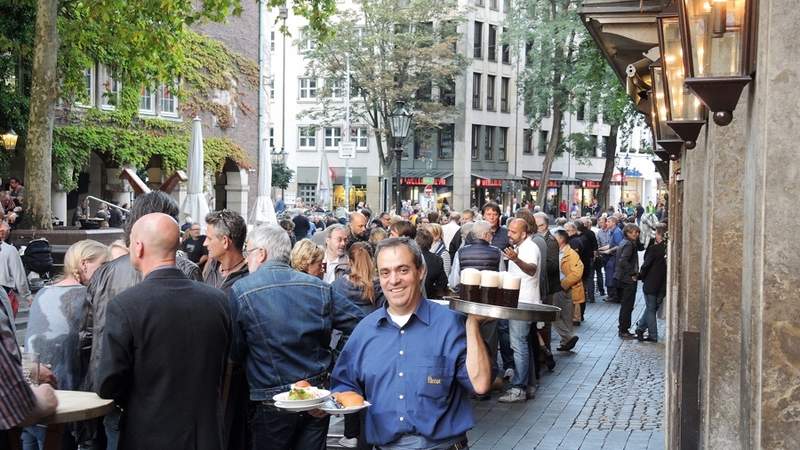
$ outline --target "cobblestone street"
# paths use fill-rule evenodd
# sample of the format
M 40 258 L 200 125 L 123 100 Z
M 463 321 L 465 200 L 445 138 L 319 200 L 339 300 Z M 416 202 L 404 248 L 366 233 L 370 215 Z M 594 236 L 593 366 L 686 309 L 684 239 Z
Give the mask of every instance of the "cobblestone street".
M 469 435 L 472 450 L 538 449 L 590 450 L 599 449 L 659 450 L 664 448 L 663 413 L 664 343 L 643 343 L 633 340 L 624 341 L 618 338 L 616 329 L 619 305 L 601 302 L 587 305 L 586 320 L 577 330 L 580 339 L 573 353 L 556 355 L 557 365 L 553 373 L 544 373 L 536 398 L 523 404 L 501 404 L 494 400 L 475 403 L 477 425 Z M 640 290 L 633 316 L 636 321 L 645 307 Z M 660 339 L 664 339 L 664 321 L 659 321 Z

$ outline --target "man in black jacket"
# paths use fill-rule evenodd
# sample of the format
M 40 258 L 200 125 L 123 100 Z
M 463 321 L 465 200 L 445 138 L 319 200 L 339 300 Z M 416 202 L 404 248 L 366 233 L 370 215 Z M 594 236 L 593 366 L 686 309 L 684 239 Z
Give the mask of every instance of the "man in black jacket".
M 638 239 L 640 231 L 637 225 L 629 223 L 624 226 L 623 232 L 624 238 L 617 252 L 617 258 L 614 275 L 614 279 L 618 287 L 619 299 L 621 303 L 619 314 L 619 337 L 626 339 L 635 337 L 629 331 L 631 324 L 631 315 L 634 307 L 636 295 L 639 270 L 638 252 L 640 244 Z
M 656 315 L 658 310 L 661 306 L 666 295 L 667 261 L 666 257 L 667 247 L 665 238 L 666 224 L 658 224 L 655 228 L 655 238 L 645 252 L 644 261 L 640 269 L 639 279 L 643 281 L 643 289 L 646 305 L 646 309 L 637 323 L 636 331 L 637 339 L 641 341 L 656 342 L 658 337 Z M 648 330 L 648 337 L 644 338 L 644 331 Z
M 132 264 L 144 277 L 140 283 L 117 296 L 108 306 L 104 345 L 95 390 L 101 397 L 114 399 L 124 410 L 120 426 L 119 448 L 123 450 L 137 449 L 148 450 L 168 449 L 221 450 L 220 395 L 231 330 L 226 298 L 222 291 L 190 280 L 176 267 L 176 252 L 179 241 L 179 226 L 173 218 L 160 212 L 143 216 L 133 227 L 130 238 L 130 255 Z

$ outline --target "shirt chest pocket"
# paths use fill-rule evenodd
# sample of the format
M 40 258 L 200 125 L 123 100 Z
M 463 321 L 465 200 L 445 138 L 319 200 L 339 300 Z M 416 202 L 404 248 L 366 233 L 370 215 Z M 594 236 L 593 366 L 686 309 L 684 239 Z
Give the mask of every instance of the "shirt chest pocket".
M 453 379 L 454 368 L 450 366 L 446 357 L 442 356 L 426 356 L 419 360 L 414 369 L 414 382 L 419 396 L 424 397 L 430 400 L 445 402 L 449 394 Z

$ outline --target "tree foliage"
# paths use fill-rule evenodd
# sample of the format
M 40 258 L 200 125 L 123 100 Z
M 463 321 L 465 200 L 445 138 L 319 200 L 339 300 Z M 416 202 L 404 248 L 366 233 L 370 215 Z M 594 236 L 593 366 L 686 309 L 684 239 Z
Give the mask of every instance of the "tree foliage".
M 574 113 L 580 108 L 585 108 L 586 117 L 593 117 L 602 112 L 603 122 L 612 126 L 611 139 L 615 139 L 621 126 L 624 134 L 628 134 L 637 121 L 641 119 L 634 106 L 622 88 L 619 80 L 582 24 L 577 13 L 582 4 L 582 0 L 518 0 L 517 9 L 521 12 L 510 17 L 511 40 L 517 45 L 526 49 L 526 68 L 520 79 L 526 113 L 533 128 L 539 128 L 544 118 L 552 118 L 554 125 L 547 148 L 538 197 L 541 202 L 548 182 L 553 159 L 564 151 L 569 151 L 579 160 L 593 156 L 595 149 L 586 135 L 598 132 L 590 126 L 583 133 L 564 136 L 562 120 L 566 112 Z M 606 192 L 611 175 L 608 163 L 603 179 Z M 612 171 L 614 154 L 606 156 L 611 159 Z M 610 142 L 612 150 L 616 143 Z
M 345 115 L 343 99 L 333 96 L 335 90 L 344 90 L 349 58 L 351 89 L 351 121 L 368 125 L 376 136 L 381 164 L 387 172 L 394 160 L 390 138 L 389 117 L 396 101 L 404 101 L 414 112 L 413 126 L 419 130 L 432 130 L 451 120 L 457 108 L 442 99 L 455 97 L 455 78 L 462 75 L 466 64 L 465 59 L 455 51 L 458 35 L 456 28 L 462 19 L 455 0 L 364 0 L 357 2 L 358 10 L 342 11 L 333 18 L 336 33 L 305 54 L 310 63 L 310 74 L 324 80 L 321 90 L 321 105 L 308 111 L 308 115 L 323 124 L 342 123 Z M 304 39 L 316 37 L 312 31 Z
M 289 184 L 294 176 L 294 171 L 287 166 L 284 162 L 273 162 L 272 167 L 272 186 L 282 189 L 288 189 Z

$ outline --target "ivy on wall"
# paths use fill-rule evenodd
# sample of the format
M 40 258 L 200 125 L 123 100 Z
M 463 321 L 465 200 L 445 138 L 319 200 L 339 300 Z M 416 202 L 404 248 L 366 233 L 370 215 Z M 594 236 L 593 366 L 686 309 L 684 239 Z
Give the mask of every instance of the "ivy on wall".
M 55 180 L 68 192 L 76 188 L 80 171 L 88 164 L 92 152 L 98 154 L 107 165 L 130 165 L 140 169 L 146 167 L 152 157 L 160 157 L 163 170 L 169 173 L 187 166 L 191 132 L 191 120 L 181 122 L 152 118 L 143 118 L 138 115 L 139 87 L 123 86 L 114 111 L 104 111 L 94 108 L 83 110 L 80 116 L 68 107 L 64 112 L 63 124 L 54 128 L 53 143 L 53 160 Z M 258 87 L 258 67 L 253 61 L 229 51 L 221 42 L 190 31 L 184 42 L 185 58 L 180 87 L 175 91 L 180 100 L 182 116 L 190 118 L 205 112 L 213 113 L 220 128 L 228 128 L 234 123 L 230 108 L 210 100 L 216 91 L 225 91 L 230 94 L 234 104 L 246 115 L 251 110 L 241 99 L 238 90 L 240 84 Z M 245 150 L 228 138 L 204 138 L 204 156 L 206 171 L 221 172 L 227 157 L 243 168 L 250 168 L 252 164 Z

